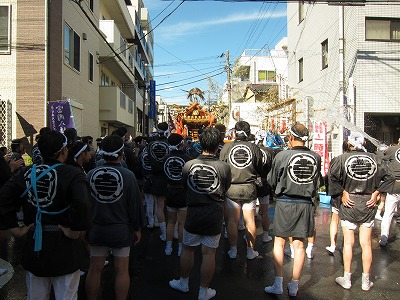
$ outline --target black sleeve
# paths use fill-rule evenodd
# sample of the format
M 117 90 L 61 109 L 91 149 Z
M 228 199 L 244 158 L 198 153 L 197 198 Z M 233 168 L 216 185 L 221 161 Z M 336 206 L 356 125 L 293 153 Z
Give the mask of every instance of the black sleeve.
M 0 157 L 0 187 L 11 178 L 12 174 L 9 166 L 5 160 L 4 157 Z
M 23 192 L 24 185 L 19 184 L 19 178 L 24 176 L 21 174 L 18 175 L 6 182 L 0 190 L 0 218 L 1 226 L 7 228 L 13 228 L 18 227 L 17 219 L 16 214 L 19 211 L 22 204 L 22 200 L 20 197 Z
M 342 194 L 344 189 L 343 186 L 343 171 L 341 167 L 340 159 L 336 158 L 338 159 L 332 160 L 328 173 L 328 180 L 329 184 L 328 185 L 329 187 L 328 194 L 332 196 L 338 196 Z
M 88 230 L 90 225 L 90 217 L 89 212 L 90 200 L 89 184 L 84 174 L 80 172 L 79 174 L 75 175 L 69 186 L 70 211 L 70 226 L 71 230 L 81 231 Z

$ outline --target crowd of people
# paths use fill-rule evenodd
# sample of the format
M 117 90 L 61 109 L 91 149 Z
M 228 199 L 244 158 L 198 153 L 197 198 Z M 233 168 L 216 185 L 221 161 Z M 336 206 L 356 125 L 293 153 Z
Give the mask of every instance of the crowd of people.
M 327 177 L 321 176 L 321 157 L 305 145 L 311 135 L 303 124 L 297 123 L 291 127 L 284 139 L 262 130 L 252 135 L 248 121 L 238 121 L 233 129 L 234 137 L 228 142 L 224 140 L 226 129 L 222 124 L 200 129 L 197 141 L 169 131 L 167 122 L 159 123 L 151 137 L 126 138 L 127 130 L 121 127 L 108 136 L 96 140 L 96 150 L 92 136 L 78 137 L 75 129 L 69 128 L 61 133 L 46 127 L 41 129 L 31 150 L 32 164 L 26 166 L 23 158 L 25 151 L 23 140 L 12 140 L 10 153 L 6 147 L 1 148 L 0 165 L 0 229 L 25 240 L 22 252 L 22 265 L 26 271 L 28 299 L 48 299 L 52 289 L 56 299 L 77 299 L 78 288 L 83 255 L 90 259 L 85 285 L 87 299 L 96 299 L 99 292 L 101 275 L 108 256 L 112 255 L 115 272 L 115 299 L 127 299 L 130 287 L 129 266 L 130 248 L 140 243 L 143 228 L 159 228 L 160 238 L 165 246 L 165 255 L 178 255 L 180 259 L 180 277 L 169 282 L 170 287 L 184 293 L 189 292 L 189 279 L 194 263 L 196 247 L 201 246 L 202 257 L 198 299 L 212 299 L 217 292 L 210 287 L 216 264 L 215 257 L 221 236 L 227 236 L 229 245 L 228 258 L 235 259 L 238 254 L 238 228 L 245 227 L 246 258 L 251 261 L 260 255 L 255 247 L 257 206 L 262 219 L 262 243 L 273 242 L 273 254 L 275 279 L 264 288 L 267 294 L 283 295 L 283 266 L 285 254 L 293 258 L 293 271 L 287 288 L 289 296 L 296 296 L 305 258 L 313 258 L 313 242 L 316 234 L 314 222 L 315 204 L 319 188 L 325 185 L 332 198 L 331 244 L 325 248 L 332 254 L 336 249 L 336 238 L 340 222 L 343 234 L 343 276 L 336 278 L 336 283 L 345 289 L 351 289 L 351 269 L 354 233 L 358 227 L 362 254 L 362 289 L 368 291 L 373 285 L 370 276 L 372 257 L 371 237 L 379 202 L 384 212 L 382 219 L 380 245 L 384 248 L 388 242 L 390 224 L 396 211 L 400 193 L 400 143 L 386 148 L 376 154 L 366 152 L 362 133 L 352 132 L 344 143 L 343 154 L 332 159 Z M 272 232 L 270 231 L 269 206 L 274 201 L 275 207 Z M 178 249 L 173 249 L 173 239 L 178 239 Z M 286 241 L 290 241 L 290 247 L 285 249 Z

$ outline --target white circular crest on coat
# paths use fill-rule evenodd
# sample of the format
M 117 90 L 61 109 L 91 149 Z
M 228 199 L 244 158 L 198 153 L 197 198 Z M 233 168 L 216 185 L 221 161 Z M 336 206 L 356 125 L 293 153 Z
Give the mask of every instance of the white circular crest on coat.
M 155 141 L 149 144 L 149 151 L 152 158 L 156 160 L 158 162 L 162 162 L 166 155 L 170 153 L 169 152 L 168 144 L 164 142 L 160 141 Z
M 290 179 L 294 182 L 298 184 L 307 184 L 312 183 L 317 175 L 318 169 L 317 161 L 314 156 L 307 153 L 297 153 L 292 156 L 289 161 L 288 166 L 288 172 Z
M 398 148 L 395 153 L 395 158 L 398 163 L 400 163 L 400 148 Z
M 94 170 L 90 178 L 90 182 L 91 194 L 98 202 L 105 203 L 113 203 L 117 201 L 122 197 L 123 193 L 123 179 L 121 173 L 117 169 L 110 167 L 101 167 Z
M 52 169 L 43 177 L 37 181 L 36 185 L 38 197 L 39 206 L 42 208 L 47 207 L 53 204 L 53 199 L 55 198 L 57 185 L 57 173 L 55 169 Z M 32 188 L 30 188 L 27 194 L 28 196 L 28 202 L 32 204 L 33 206 L 37 207 L 36 202 L 35 196 Z M 36 170 L 36 178 L 44 171 L 51 166 L 45 165 L 37 165 Z M 25 181 L 27 188 L 31 182 L 31 173 L 32 169 L 30 169 L 24 174 Z
M 184 159 L 178 156 L 171 156 L 166 159 L 166 160 L 164 164 L 164 171 L 167 176 L 170 180 L 178 181 L 182 179 L 182 170 L 185 163 Z
M 235 167 L 239 169 L 243 169 L 247 167 L 251 164 L 252 160 L 252 153 L 250 148 L 246 145 L 242 144 L 239 144 L 232 147 L 229 153 L 229 162 Z
M 141 164 L 143 169 L 147 171 L 151 171 L 151 166 L 149 158 L 147 149 L 145 148 L 143 148 L 142 153 L 141 151 L 140 158 Z
M 346 173 L 350 178 L 359 181 L 366 181 L 371 178 L 376 174 L 377 170 L 377 163 L 370 156 L 366 155 L 353 155 L 348 158 L 345 163 Z
M 267 153 L 262 149 L 260 149 L 262 153 L 262 162 L 264 166 L 266 164 L 268 160 Z
M 220 184 L 219 178 L 218 178 L 216 169 L 212 166 L 200 164 L 195 164 L 190 167 L 188 174 L 188 186 L 194 191 L 201 194 L 209 194 L 215 192 L 219 188 Z

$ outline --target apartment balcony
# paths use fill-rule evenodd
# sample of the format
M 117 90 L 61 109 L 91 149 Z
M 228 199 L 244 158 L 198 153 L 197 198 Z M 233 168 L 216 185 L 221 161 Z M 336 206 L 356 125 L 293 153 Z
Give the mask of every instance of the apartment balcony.
M 131 6 L 127 4 L 125 0 L 101 0 L 105 8 L 110 15 L 110 18 L 115 21 L 124 38 L 128 40 L 135 38 L 134 25 L 135 25 L 130 13 L 129 10 Z
M 100 121 L 105 121 L 114 123 L 125 126 L 135 127 L 135 121 L 134 113 L 136 110 L 134 101 L 131 99 L 116 86 L 100 86 L 100 106 L 99 104 L 100 115 L 99 117 Z
M 122 51 L 127 48 L 125 41 L 114 20 L 100 20 L 99 23 L 100 30 L 104 33 L 107 41 L 115 51 L 116 53 L 120 53 L 119 57 L 114 54 L 108 46 L 104 43 L 100 43 L 99 52 L 99 62 L 107 67 L 121 82 L 126 83 L 132 83 L 135 79 L 133 75 L 129 70 L 129 69 L 133 70 L 133 65 L 130 64 L 129 50 Z
M 135 32 L 136 30 L 134 41 L 133 41 L 138 47 L 138 49 L 139 53 L 145 56 L 146 62 L 150 61 L 149 60 L 147 52 L 148 49 L 147 44 L 146 37 L 144 36 L 144 32 L 142 26 L 142 25 L 135 7 L 128 7 L 128 9 L 131 15 L 133 21 L 135 25 Z

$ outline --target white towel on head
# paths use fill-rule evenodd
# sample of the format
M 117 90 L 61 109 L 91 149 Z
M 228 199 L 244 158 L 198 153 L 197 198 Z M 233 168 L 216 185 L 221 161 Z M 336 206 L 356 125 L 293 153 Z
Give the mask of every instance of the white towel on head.
M 364 137 L 361 133 L 357 132 L 352 132 L 349 137 L 348 140 L 348 141 L 354 148 L 366 151 L 366 150 L 363 145 L 364 145 Z

